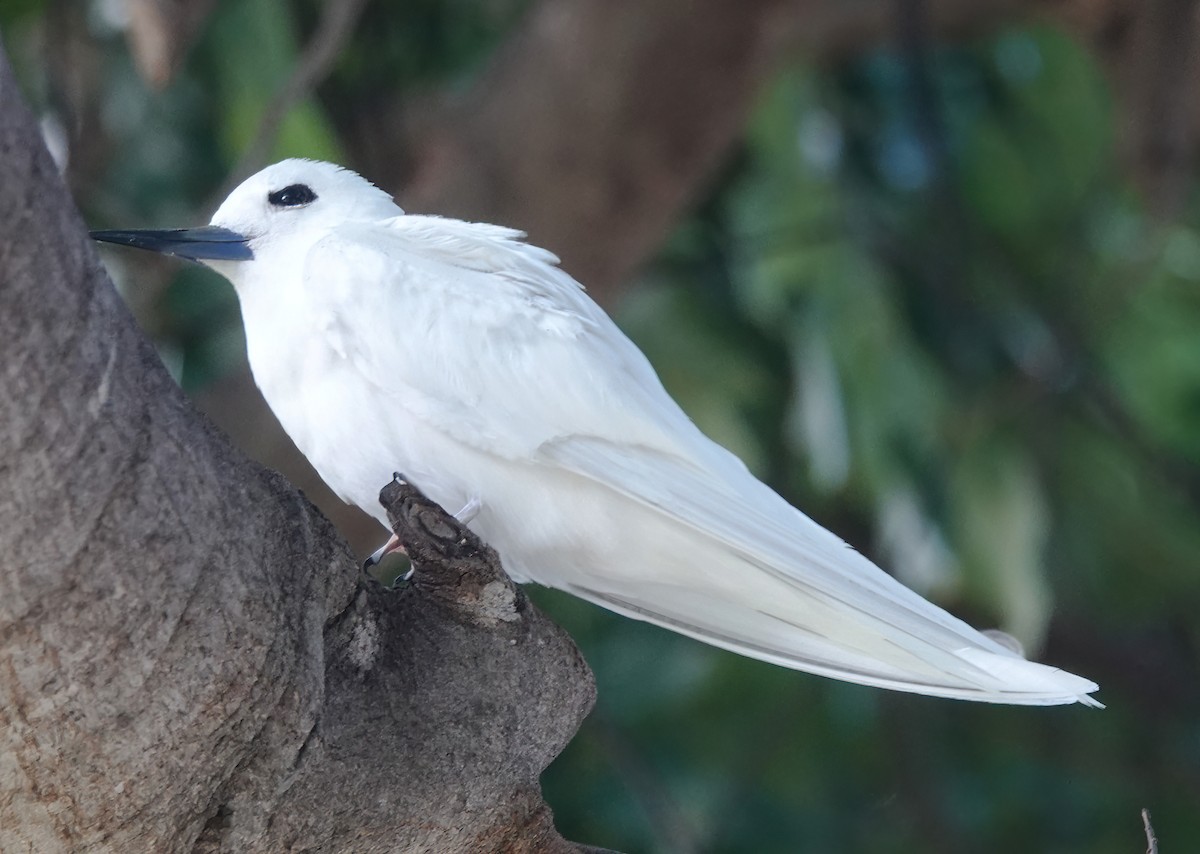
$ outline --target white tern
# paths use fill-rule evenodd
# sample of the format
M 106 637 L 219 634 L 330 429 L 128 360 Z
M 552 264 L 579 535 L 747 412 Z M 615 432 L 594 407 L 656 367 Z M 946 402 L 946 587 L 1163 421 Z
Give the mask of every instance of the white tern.
M 547 251 L 527 244 L 515 229 L 404 213 L 390 196 L 353 172 L 328 163 L 291 159 L 268 167 L 235 188 L 205 228 L 94 232 L 95 238 L 198 260 L 230 279 L 241 303 L 250 366 L 261 392 L 290 437 L 339 496 L 388 524 L 377 495 L 397 471 L 495 547 L 512 579 L 561 589 L 607 608 L 754 658 L 855 683 L 929 695 L 1001 703 L 1043 705 L 1079 702 L 1096 706 L 1094 682 L 1026 659 L 910 591 L 756 479 L 737 457 L 703 435 L 667 393 L 646 358 Z

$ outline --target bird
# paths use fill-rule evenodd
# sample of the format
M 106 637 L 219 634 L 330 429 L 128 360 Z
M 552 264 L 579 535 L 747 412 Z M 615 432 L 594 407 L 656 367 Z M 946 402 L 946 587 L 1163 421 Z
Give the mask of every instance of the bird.
M 236 187 L 202 228 L 94 231 L 94 239 L 172 255 L 204 264 L 231 282 L 241 305 L 249 364 L 257 385 L 286 432 L 337 496 L 389 525 L 378 492 L 398 472 L 494 548 L 510 578 L 563 590 L 602 607 L 752 658 L 848 682 L 931 696 L 1017 705 L 1099 704 L 1091 680 L 1026 659 L 1010 645 L 972 627 L 909 589 L 756 478 L 738 457 L 703 434 L 664 388 L 647 358 L 548 252 L 512 228 L 404 212 L 389 194 L 349 169 L 316 160 L 288 159 L 265 168 Z M 375 557 L 396 547 L 394 536 Z

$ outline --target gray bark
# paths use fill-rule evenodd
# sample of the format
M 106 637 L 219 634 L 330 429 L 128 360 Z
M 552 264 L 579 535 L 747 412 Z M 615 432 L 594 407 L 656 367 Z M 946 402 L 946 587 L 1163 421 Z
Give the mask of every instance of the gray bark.
M 331 525 L 287 481 L 244 457 L 184 398 L 134 324 L 107 277 L 0 54 L 0 467 L 6 494 L 0 501 L 0 851 L 112 851 L 573 851 L 555 832 L 538 789 L 538 774 L 564 746 L 592 704 L 592 677 L 568 638 L 535 610 L 504 576 L 494 555 L 413 490 L 391 484 L 385 495 L 420 570 L 402 593 L 359 588 L 357 567 Z

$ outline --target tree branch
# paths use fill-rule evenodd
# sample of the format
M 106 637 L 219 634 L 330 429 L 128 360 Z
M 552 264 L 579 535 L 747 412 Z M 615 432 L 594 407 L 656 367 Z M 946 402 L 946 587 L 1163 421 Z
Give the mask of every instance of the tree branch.
M 568 742 L 595 701 L 591 672 L 568 637 L 535 609 L 502 571 L 497 554 L 412 486 L 399 481 L 386 486 L 380 496 L 395 530 L 414 562 L 411 584 L 398 594 L 372 588 L 360 591 L 351 607 L 336 617 L 325 637 L 327 703 L 261 845 L 265 850 L 329 850 L 330 845 L 356 851 L 576 851 L 555 832 L 538 788 L 538 776 Z M 355 808 L 330 822 L 330 792 Z
M 1147 842 L 1146 854 L 1158 854 L 1158 842 L 1152 826 L 1150 812 L 1146 807 L 1141 810 L 1141 816 L 1143 824 L 1143 828 Z

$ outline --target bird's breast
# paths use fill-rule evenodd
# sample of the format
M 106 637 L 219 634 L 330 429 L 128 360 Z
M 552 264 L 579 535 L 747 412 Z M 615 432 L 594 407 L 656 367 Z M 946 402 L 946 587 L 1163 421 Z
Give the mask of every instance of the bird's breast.
M 339 497 L 387 524 L 386 515 L 378 501 L 379 493 L 397 471 L 402 473 L 453 513 L 474 497 L 469 484 L 462 481 L 460 467 L 445 464 L 459 453 L 454 442 L 410 412 L 400 389 L 381 389 L 366 378 L 353 361 L 328 345 L 319 333 L 261 340 L 248 333 L 248 356 L 255 381 L 284 430 L 324 480 Z

